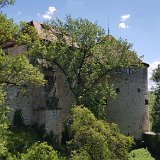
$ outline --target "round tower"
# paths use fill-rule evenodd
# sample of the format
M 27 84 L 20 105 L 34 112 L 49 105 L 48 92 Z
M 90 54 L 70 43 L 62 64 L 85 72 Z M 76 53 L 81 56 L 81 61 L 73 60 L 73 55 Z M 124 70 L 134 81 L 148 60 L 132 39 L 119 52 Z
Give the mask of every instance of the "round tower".
M 114 98 L 109 98 L 107 103 L 106 110 L 106 115 L 107 121 L 113 123 L 111 122 L 118 124 L 118 125 L 120 129 L 124 134 L 132 136 L 136 139 L 141 139 L 144 132 L 148 132 L 149 130 L 149 118 L 148 101 L 147 96 L 148 90 L 147 69 L 149 65 L 145 63 L 143 63 L 143 67 L 141 68 L 136 67 L 120 69 L 116 69 L 110 73 L 110 81 L 113 85 L 114 89 L 116 93 L 116 97 Z

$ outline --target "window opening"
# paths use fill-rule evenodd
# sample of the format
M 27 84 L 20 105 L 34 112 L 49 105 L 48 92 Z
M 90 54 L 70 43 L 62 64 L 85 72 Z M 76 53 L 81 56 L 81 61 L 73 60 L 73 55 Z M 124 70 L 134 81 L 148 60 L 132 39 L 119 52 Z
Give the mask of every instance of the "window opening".
M 137 88 L 137 92 L 140 93 L 141 89 L 140 91 L 140 88 Z
M 119 93 L 120 91 L 120 89 L 118 88 L 116 88 L 116 93 Z
M 148 105 L 148 99 L 145 99 L 145 105 Z

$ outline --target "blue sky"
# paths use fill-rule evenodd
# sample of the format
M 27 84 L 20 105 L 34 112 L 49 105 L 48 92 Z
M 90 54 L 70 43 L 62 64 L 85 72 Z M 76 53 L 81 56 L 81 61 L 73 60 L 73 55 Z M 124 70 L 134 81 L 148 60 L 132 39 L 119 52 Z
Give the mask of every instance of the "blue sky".
M 42 22 L 48 19 L 57 17 L 63 20 L 67 14 L 71 14 L 73 18 L 83 17 L 93 22 L 96 22 L 107 31 L 108 25 L 108 16 L 109 18 L 110 33 L 116 38 L 120 38 L 121 37 L 128 40 L 128 42 L 133 43 L 133 48 L 139 56 L 144 55 L 144 61 L 150 64 L 149 73 L 149 78 L 152 69 L 156 67 L 159 62 L 160 64 L 160 24 L 160 0 L 99 0 L 16 0 L 15 5 L 3 9 L 3 13 L 7 14 L 9 18 L 13 18 L 16 23 L 20 21 L 29 21 L 33 20 L 37 21 Z M 152 85 L 151 83 L 148 85 Z

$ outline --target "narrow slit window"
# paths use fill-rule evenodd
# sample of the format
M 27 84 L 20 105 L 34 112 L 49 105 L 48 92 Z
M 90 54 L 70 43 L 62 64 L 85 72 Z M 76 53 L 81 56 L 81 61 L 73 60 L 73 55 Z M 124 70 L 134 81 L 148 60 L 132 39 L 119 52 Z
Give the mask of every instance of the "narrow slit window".
M 105 101 L 106 106 L 108 103 L 107 98 Z
M 145 105 L 148 105 L 148 99 L 145 99 Z
M 119 93 L 120 91 L 120 89 L 118 88 L 116 88 L 116 93 Z

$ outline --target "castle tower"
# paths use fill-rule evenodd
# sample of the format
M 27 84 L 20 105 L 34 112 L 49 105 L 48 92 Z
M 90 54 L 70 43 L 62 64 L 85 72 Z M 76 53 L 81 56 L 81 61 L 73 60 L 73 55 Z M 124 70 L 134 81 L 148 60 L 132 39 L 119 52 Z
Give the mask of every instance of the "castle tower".
M 120 129 L 124 134 L 132 136 L 136 139 L 141 139 L 144 132 L 148 132 L 149 130 L 149 119 L 148 102 L 147 95 L 148 89 L 147 72 L 147 68 L 150 66 L 144 62 L 142 68 L 133 67 L 131 68 L 117 69 L 111 72 L 110 77 L 110 81 L 113 85 L 114 89 L 116 93 L 116 97 L 114 98 L 109 98 L 107 103 L 106 110 L 106 117 L 108 122 L 112 122 L 118 124 L 118 125 Z

